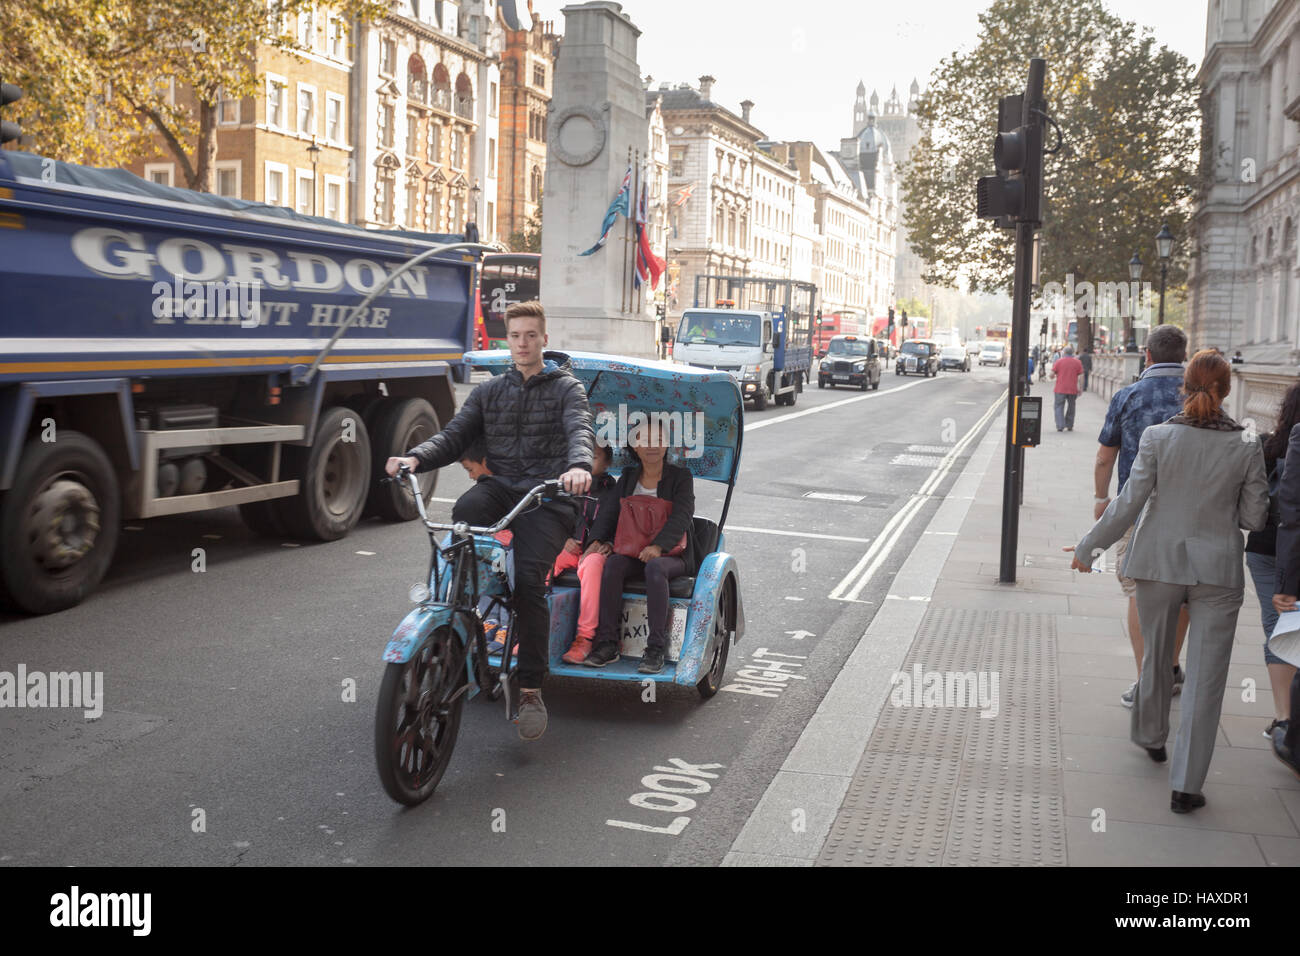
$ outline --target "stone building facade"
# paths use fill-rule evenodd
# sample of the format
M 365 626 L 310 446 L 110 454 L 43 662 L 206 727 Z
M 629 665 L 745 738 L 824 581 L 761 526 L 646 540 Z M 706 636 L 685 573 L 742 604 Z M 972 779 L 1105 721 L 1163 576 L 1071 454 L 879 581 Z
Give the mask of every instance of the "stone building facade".
M 473 220 L 485 241 L 494 239 L 499 145 L 499 70 L 489 61 L 495 29 L 500 37 L 494 3 L 417 0 L 395 0 L 390 12 L 379 22 L 361 26 L 353 75 L 357 160 L 357 188 L 353 208 L 353 221 L 367 226 L 437 233 L 460 233 Z
M 1209 0 L 1206 55 L 1199 73 L 1203 119 L 1202 168 L 1207 184 L 1193 217 L 1189 274 L 1189 335 L 1194 348 L 1216 346 L 1230 352 L 1240 349 L 1248 362 L 1295 364 L 1300 358 L 1300 263 L 1295 232 L 1300 219 L 1300 11 L 1300 0 Z

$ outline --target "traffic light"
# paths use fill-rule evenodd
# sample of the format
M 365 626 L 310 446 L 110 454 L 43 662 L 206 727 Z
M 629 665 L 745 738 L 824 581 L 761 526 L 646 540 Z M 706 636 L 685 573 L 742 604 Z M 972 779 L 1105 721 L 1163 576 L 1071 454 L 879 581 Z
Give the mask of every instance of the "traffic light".
M 1046 336 L 1048 329 L 1048 320 L 1045 316 L 1042 320 L 1040 331 L 1040 336 Z
M 1036 117 L 1024 117 L 1024 94 L 1001 97 L 999 104 L 999 131 L 994 142 L 995 175 L 979 178 L 977 185 L 977 217 L 997 220 L 996 225 L 1001 228 L 1013 228 L 1017 221 L 1041 223 L 1041 187 L 1043 160 L 1042 124 Z
M 21 128 L 17 122 L 7 121 L 0 121 L 0 144 L 18 140 L 21 136 Z M 21 98 L 23 94 L 20 88 L 13 84 L 7 83 L 0 83 L 0 108 Z
M 888 308 L 888 317 L 887 326 L 891 334 L 895 326 L 895 311 L 893 307 Z
M 901 318 L 900 322 L 902 327 L 908 327 L 908 317 L 905 309 L 901 311 Z

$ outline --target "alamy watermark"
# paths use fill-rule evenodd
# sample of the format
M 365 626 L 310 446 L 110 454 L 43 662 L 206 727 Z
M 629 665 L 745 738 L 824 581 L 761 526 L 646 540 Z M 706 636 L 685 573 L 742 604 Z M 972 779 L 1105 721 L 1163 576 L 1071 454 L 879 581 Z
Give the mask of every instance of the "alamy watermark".
M 891 705 L 898 707 L 914 707 L 979 708 L 981 718 L 995 718 L 999 712 L 999 675 L 998 671 L 960 672 L 923 671 L 921 664 L 915 663 L 911 672 L 895 672 L 891 677 Z
M 1098 316 L 1101 311 L 1113 311 L 1117 316 L 1149 321 L 1152 316 L 1153 288 L 1151 283 L 1133 280 L 1122 282 L 1105 282 L 1077 281 L 1071 272 L 1066 275 L 1064 283 L 1050 281 L 1042 285 L 1033 314 L 1036 318 L 1072 316 Z
M 15 672 L 0 670 L 0 708 L 82 708 L 86 719 L 98 719 L 103 714 L 103 672 L 28 672 L 26 665 L 20 663 Z
M 647 412 L 637 410 L 629 412 L 627 406 L 620 404 L 617 411 L 601 411 L 595 417 L 595 432 L 597 441 L 612 448 L 650 444 L 653 436 L 660 435 L 668 448 L 680 448 L 684 458 L 697 458 L 703 455 L 705 420 L 702 412 L 661 411 Z
M 206 321 L 213 324 L 238 324 L 244 328 L 252 328 L 261 324 L 261 282 L 250 282 L 233 279 L 222 281 L 206 281 L 186 280 L 177 273 L 171 283 L 160 281 L 154 283 L 151 290 L 154 296 L 152 314 L 159 323 L 171 323 L 177 318 Z

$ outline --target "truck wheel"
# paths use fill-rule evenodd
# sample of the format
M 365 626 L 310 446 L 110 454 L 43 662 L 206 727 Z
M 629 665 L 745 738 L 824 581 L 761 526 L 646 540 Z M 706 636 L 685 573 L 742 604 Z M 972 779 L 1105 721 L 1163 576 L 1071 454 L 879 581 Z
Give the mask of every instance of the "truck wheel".
M 279 513 L 288 532 L 295 536 L 319 540 L 333 540 L 343 537 L 359 520 L 366 500 L 371 466 L 370 441 L 361 415 L 349 408 L 336 406 L 325 410 L 320 417 L 312 445 L 308 447 L 286 446 L 284 453 L 288 475 L 301 481 L 299 495 L 280 500 Z
M 754 400 L 753 398 L 755 411 L 763 411 L 767 406 L 767 393 L 764 385 L 760 383 L 758 388 L 755 393 Z
M 380 411 L 371 429 L 372 441 L 372 463 L 366 512 L 390 521 L 410 521 L 418 516 L 417 505 L 405 486 L 379 482 L 385 475 L 385 466 L 389 457 L 405 455 L 407 451 L 434 435 L 440 430 L 435 411 L 428 401 L 419 398 L 392 401 Z M 435 491 L 437 471 L 421 475 L 421 490 L 426 506 Z
M 786 405 L 791 407 L 795 405 L 797 400 L 797 397 L 801 389 L 798 384 L 798 378 L 796 378 L 796 383 L 794 387 L 786 396 Z
M 23 449 L 13 485 L 0 499 L 0 539 L 4 549 L 0 561 L 0 599 L 24 611 L 41 615 L 78 605 L 98 584 L 108 569 L 118 540 L 121 504 L 117 479 L 112 464 L 98 443 L 80 432 L 62 431 L 55 442 L 32 441 Z

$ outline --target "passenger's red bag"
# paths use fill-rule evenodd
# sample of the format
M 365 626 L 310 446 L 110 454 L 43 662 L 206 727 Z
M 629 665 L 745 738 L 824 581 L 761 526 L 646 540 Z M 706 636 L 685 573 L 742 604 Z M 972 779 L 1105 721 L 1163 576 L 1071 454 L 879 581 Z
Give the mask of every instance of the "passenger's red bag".
M 673 504 L 670 500 L 648 495 L 632 495 L 620 499 L 620 510 L 613 547 L 613 552 L 637 559 L 643 549 L 652 544 L 664 528 L 672 511 Z M 684 532 L 679 543 L 665 554 L 680 555 L 684 550 L 688 539 Z

